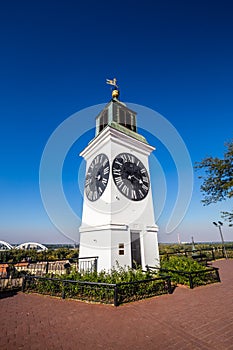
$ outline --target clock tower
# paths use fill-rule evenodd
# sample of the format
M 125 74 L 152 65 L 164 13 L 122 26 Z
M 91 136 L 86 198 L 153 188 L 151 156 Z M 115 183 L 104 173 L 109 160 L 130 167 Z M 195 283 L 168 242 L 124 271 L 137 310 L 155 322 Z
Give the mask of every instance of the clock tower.
M 144 270 L 146 265 L 159 266 L 159 254 L 157 236 L 158 228 L 155 223 L 148 157 L 155 148 L 149 145 L 145 138 L 137 132 L 136 113 L 119 100 L 119 92 L 115 79 L 106 81 L 113 86 L 112 99 L 96 118 L 96 133 L 95 137 L 80 154 L 86 161 L 86 171 L 83 204 L 82 223 L 79 229 L 80 235 L 80 258 L 98 256 L 97 271 L 108 270 L 114 267 L 121 266 L 137 267 L 141 265 Z

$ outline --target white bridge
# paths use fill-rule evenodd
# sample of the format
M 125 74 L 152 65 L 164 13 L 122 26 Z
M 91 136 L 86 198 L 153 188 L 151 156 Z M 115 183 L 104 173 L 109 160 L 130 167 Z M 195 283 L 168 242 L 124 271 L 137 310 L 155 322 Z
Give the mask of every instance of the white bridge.
M 4 241 L 0 241 L 0 251 L 4 250 L 8 250 L 13 249 L 13 246 L 8 243 Z
M 45 251 L 49 249 L 45 246 L 39 243 L 35 242 L 29 242 L 23 243 L 15 247 L 14 247 L 10 244 L 4 241 L 0 241 L 0 251 L 6 250 L 17 249 L 28 250 L 32 249 L 38 251 Z

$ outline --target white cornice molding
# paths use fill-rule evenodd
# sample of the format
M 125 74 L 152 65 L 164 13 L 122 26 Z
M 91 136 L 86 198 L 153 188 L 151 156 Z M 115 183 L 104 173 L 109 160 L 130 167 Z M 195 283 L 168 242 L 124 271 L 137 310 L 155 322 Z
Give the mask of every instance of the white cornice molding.
M 79 155 L 85 158 L 89 158 L 93 153 L 97 153 L 102 147 L 106 143 L 111 140 L 116 144 L 126 146 L 130 149 L 133 149 L 147 156 L 154 150 L 155 150 L 155 147 L 149 145 L 126 134 L 112 127 L 108 126 L 102 131 L 102 132 L 91 141 L 88 145 Z
M 96 231 L 113 230 L 120 230 L 124 231 L 128 230 L 128 225 L 122 224 L 106 224 L 108 225 L 91 226 L 87 226 L 81 227 L 79 228 L 79 232 L 91 232 Z
M 153 232 L 157 233 L 158 231 L 158 226 L 156 225 L 152 226 L 146 226 L 146 231 L 149 232 Z

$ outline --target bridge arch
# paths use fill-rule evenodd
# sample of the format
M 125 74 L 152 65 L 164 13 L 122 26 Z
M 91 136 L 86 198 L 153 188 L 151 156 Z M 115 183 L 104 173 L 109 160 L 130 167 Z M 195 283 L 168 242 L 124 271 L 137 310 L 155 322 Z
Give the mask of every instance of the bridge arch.
M 13 249 L 13 246 L 9 244 L 9 243 L 4 241 L 0 241 L 0 250 L 8 250 Z
M 45 251 L 49 249 L 45 246 L 39 243 L 35 242 L 26 242 L 24 243 L 23 243 L 17 246 L 16 249 L 20 249 L 27 250 L 33 249 L 37 251 Z

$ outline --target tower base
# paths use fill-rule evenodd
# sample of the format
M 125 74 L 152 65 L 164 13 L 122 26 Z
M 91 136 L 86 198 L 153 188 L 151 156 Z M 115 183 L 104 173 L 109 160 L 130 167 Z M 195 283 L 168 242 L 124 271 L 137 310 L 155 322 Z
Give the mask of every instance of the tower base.
M 146 269 L 146 265 L 159 267 L 160 263 L 157 238 L 158 226 L 148 226 L 143 229 L 141 229 L 122 224 L 111 224 L 107 225 L 91 227 L 80 227 L 80 246 L 79 257 L 82 258 L 83 263 L 86 259 L 88 262 L 88 257 L 98 257 L 97 262 L 97 271 L 109 271 L 112 269 L 120 267 L 131 268 L 136 268 L 141 266 L 143 270 Z M 80 264 L 80 269 L 84 271 L 89 269 L 89 264 L 82 263 L 82 268 Z

